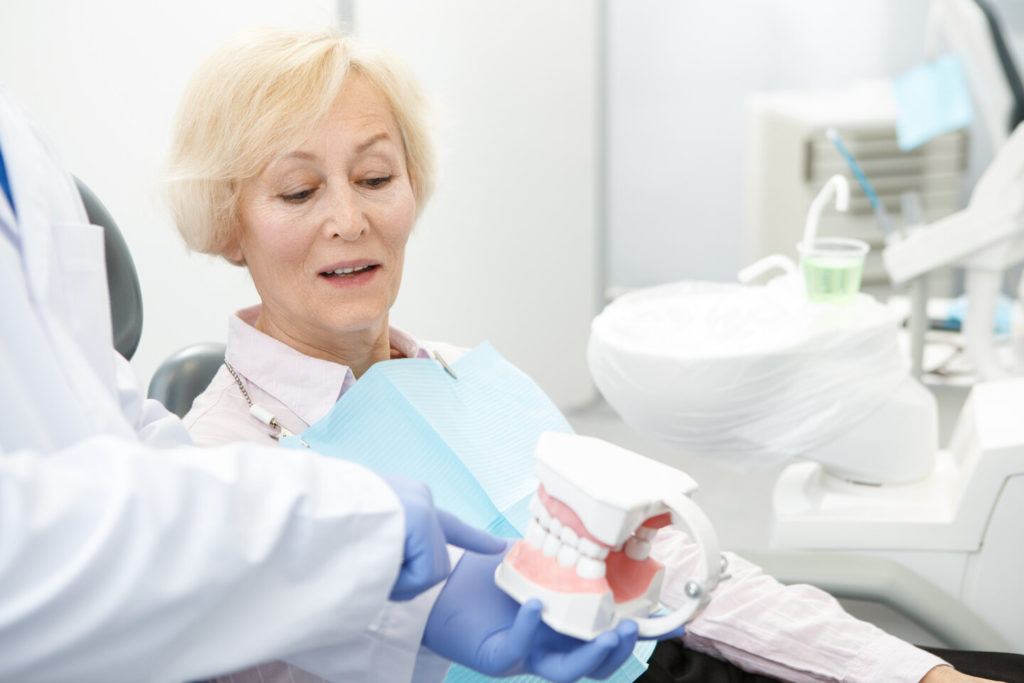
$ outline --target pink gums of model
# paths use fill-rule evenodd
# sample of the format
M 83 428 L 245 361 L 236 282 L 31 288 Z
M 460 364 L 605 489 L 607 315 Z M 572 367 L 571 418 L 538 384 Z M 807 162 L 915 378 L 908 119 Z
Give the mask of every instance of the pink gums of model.
M 637 619 L 643 636 L 655 636 L 674 630 L 700 611 L 718 580 L 720 565 L 716 538 L 706 517 L 687 496 L 697 486 L 685 473 L 595 438 L 546 432 L 538 442 L 536 471 L 540 484 L 530 506 L 531 518 L 524 538 L 514 546 L 496 572 L 496 584 L 519 602 L 538 597 L 544 605 L 543 618 L 553 629 L 582 639 L 590 639 L 625 618 Z M 667 617 L 647 618 L 657 609 L 665 568 L 650 557 L 651 541 L 659 529 L 670 524 L 681 524 L 703 550 L 701 564 L 686 587 L 687 600 Z

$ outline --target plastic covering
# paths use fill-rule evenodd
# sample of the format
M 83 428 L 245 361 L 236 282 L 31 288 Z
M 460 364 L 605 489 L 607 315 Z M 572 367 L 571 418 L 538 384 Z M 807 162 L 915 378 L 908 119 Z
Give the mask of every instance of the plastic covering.
M 896 315 L 865 294 L 845 305 L 810 304 L 792 287 L 683 282 L 628 293 L 614 301 L 593 321 L 588 350 L 588 362 L 594 381 L 610 405 L 635 429 L 670 441 L 689 453 L 711 455 L 739 466 L 775 464 L 786 458 L 806 453 L 840 435 L 881 405 L 907 375 L 908 363 L 898 344 Z

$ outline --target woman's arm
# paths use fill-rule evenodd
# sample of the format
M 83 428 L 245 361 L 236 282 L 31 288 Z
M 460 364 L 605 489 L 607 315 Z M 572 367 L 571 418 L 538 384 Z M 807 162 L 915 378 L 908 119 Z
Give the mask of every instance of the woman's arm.
M 729 661 L 746 670 L 794 682 L 829 680 L 870 683 L 878 681 L 917 683 L 936 667 L 945 664 L 942 660 L 846 613 L 835 599 L 821 590 L 805 585 L 783 585 L 743 558 L 729 554 L 729 579 L 720 582 L 706 610 L 688 625 L 684 641 L 690 647 Z M 696 547 L 684 533 L 670 528 L 661 531 L 655 538 L 652 556 L 667 566 L 661 600 L 670 606 L 683 597 L 683 587 L 698 559 Z

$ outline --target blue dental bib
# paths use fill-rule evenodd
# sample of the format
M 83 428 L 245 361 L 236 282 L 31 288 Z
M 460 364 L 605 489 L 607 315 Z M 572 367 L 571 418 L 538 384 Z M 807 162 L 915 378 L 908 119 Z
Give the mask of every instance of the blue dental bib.
M 521 538 L 530 518 L 528 504 L 538 485 L 534 473 L 534 450 L 542 431 L 573 432 L 570 424 L 540 387 L 502 356 L 487 342 L 450 364 L 452 375 L 438 361 L 429 359 L 394 359 L 375 364 L 348 390 L 325 417 L 298 436 L 282 438 L 279 444 L 291 448 L 310 448 L 322 454 L 352 461 L 381 473 L 391 473 L 418 479 L 429 485 L 436 504 L 471 524 L 499 536 Z M 654 642 L 640 642 L 631 658 L 608 681 L 633 681 L 643 673 Z M 494 680 L 454 664 L 446 680 L 450 682 Z M 535 676 L 522 676 L 502 681 L 542 681 Z

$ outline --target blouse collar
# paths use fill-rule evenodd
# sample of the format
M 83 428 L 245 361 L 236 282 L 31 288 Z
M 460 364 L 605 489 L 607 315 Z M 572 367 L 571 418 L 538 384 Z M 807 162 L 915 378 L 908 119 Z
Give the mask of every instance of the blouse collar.
M 260 331 L 254 326 L 261 307 L 257 305 L 239 311 L 230 317 L 226 359 L 238 373 L 283 404 L 308 425 L 312 425 L 325 416 L 344 393 L 356 380 L 350 368 L 343 364 L 309 356 Z M 389 327 L 389 339 L 391 346 L 409 358 L 429 357 L 426 351 L 408 334 L 394 327 Z

